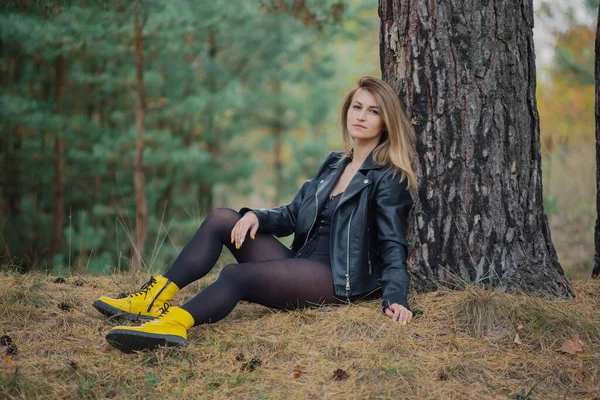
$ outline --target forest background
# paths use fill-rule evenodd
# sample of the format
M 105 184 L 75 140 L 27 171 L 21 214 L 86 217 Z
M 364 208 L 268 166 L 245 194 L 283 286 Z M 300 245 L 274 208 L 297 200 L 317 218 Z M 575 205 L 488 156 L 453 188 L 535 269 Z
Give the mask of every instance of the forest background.
M 339 110 L 342 98 L 362 74 L 380 77 L 377 2 L 367 0 L 302 2 L 302 7 L 283 1 L 239 2 L 174 0 L 167 2 L 134 2 L 40 1 L 8 2 L 0 8 L 0 140 L 0 267 L 17 271 L 46 270 L 58 275 L 74 273 L 106 274 L 131 267 L 136 239 L 136 205 L 134 176 L 140 112 L 143 119 L 143 190 L 147 204 L 147 236 L 143 250 L 144 266 L 151 271 L 164 271 L 213 207 L 276 206 L 289 200 L 303 181 L 312 175 L 328 151 L 341 149 Z M 594 39 L 598 0 L 581 0 L 567 5 L 546 1 L 536 2 L 536 49 L 538 53 L 538 93 L 543 161 L 544 204 L 561 265 L 570 278 L 588 278 L 592 269 L 595 205 L 594 98 Z M 136 60 L 135 44 L 141 41 L 143 58 Z

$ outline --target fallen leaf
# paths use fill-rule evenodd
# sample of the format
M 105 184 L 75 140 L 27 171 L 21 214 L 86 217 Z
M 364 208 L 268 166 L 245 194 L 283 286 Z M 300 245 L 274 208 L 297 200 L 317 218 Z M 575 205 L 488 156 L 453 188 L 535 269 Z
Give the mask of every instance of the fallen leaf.
M 344 370 L 340 368 L 337 368 L 333 373 L 333 379 L 337 381 L 340 381 L 348 379 L 350 375 Z
M 3 360 L 4 364 L 11 366 L 13 365 L 12 360 L 12 358 L 11 357 L 7 355 L 8 356 L 4 356 Z
M 558 351 L 569 354 L 574 355 L 579 352 L 583 352 L 583 343 L 581 340 L 577 339 L 578 340 L 569 340 L 564 343 L 561 348 L 558 349 Z
M 301 378 L 301 377 L 304 373 L 301 368 L 300 365 L 296 365 L 293 370 L 292 373 L 294 378 L 297 379 Z
M 524 326 L 522 325 L 518 325 L 517 328 L 517 330 L 520 330 L 524 328 Z
M 518 333 L 515 336 L 514 340 L 512 341 L 516 344 L 522 344 L 521 340 Z

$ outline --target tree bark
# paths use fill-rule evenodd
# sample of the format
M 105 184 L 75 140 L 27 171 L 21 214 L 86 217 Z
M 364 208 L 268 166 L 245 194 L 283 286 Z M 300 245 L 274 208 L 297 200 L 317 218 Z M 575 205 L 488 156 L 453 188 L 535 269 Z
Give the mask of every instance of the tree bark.
M 396 88 L 417 134 L 415 169 L 420 178 L 420 188 L 417 194 L 409 228 L 410 245 L 409 268 L 416 291 L 434 290 L 440 286 L 456 288 L 468 283 L 483 283 L 506 291 L 548 296 L 573 296 L 572 291 L 559 263 L 551 239 L 542 199 L 541 163 L 533 37 L 533 9 L 531 1 L 485 0 L 414 1 L 380 0 L 379 9 L 381 20 L 380 45 L 383 79 Z
M 596 172 L 597 186 L 597 194 L 596 198 L 597 216 L 594 235 L 595 241 L 595 253 L 593 265 L 592 276 L 594 278 L 600 277 L 600 9 L 599 9 L 596 35 L 595 50 L 595 89 L 596 87 L 595 98 L 596 142 L 596 156 L 597 168 Z
M 53 194 L 54 199 L 53 206 L 53 233 L 51 247 L 48 261 L 52 262 L 54 254 L 61 252 L 63 247 L 64 202 L 65 187 L 64 178 L 65 161 L 64 160 L 64 144 L 62 136 L 62 132 L 56 132 L 54 147 L 55 160 L 54 165 Z M 54 95 L 56 107 L 56 114 L 62 115 L 62 97 L 63 81 L 65 69 L 65 61 L 63 56 L 59 55 L 56 59 L 55 64 L 55 91 Z
M 144 182 L 143 157 L 145 128 L 144 124 L 146 103 L 144 81 L 143 36 L 143 28 L 144 22 L 140 21 L 140 4 L 138 0 L 136 7 L 136 12 L 134 18 L 135 65 L 136 67 L 136 88 L 135 117 L 137 132 L 136 144 L 134 162 L 134 187 L 136 206 L 136 239 L 132 267 L 135 270 L 139 270 L 142 265 L 142 259 L 144 247 L 147 235 L 148 214 Z

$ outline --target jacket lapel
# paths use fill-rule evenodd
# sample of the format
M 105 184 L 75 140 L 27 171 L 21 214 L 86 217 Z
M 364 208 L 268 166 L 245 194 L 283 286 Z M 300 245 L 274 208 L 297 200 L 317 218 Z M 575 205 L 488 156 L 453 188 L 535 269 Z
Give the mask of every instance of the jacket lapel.
M 369 178 L 360 171 L 357 171 L 344 191 L 340 200 L 337 206 L 339 206 L 352 197 L 358 193 L 366 187 L 370 185 L 371 181 Z
M 346 201 L 358 193 L 371 184 L 371 180 L 368 176 L 369 170 L 375 169 L 379 169 L 382 167 L 374 163 L 371 152 L 365 160 L 359 169 L 355 174 L 348 185 L 344 191 L 340 200 L 337 207 L 338 207 Z
M 328 175 L 323 178 L 318 182 L 317 194 L 317 214 L 320 209 L 320 205 L 324 203 L 342 174 L 347 163 L 342 163 L 337 166 L 331 166 L 332 170 Z

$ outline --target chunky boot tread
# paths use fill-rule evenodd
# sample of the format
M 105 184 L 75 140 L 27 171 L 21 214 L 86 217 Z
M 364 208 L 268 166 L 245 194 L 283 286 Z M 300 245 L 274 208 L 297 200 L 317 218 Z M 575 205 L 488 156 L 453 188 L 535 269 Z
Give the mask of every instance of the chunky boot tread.
M 101 300 L 95 300 L 93 305 L 99 312 L 108 317 L 111 317 L 133 321 L 148 321 L 156 319 L 156 317 L 139 314 L 134 314 L 126 312 L 118 308 L 112 306 L 108 304 Z
M 106 339 L 112 346 L 126 353 L 131 353 L 135 351 L 152 350 L 162 346 L 170 347 L 173 346 L 183 346 L 188 344 L 187 340 L 182 337 L 176 335 L 158 334 L 127 330 L 113 329 L 107 334 Z

